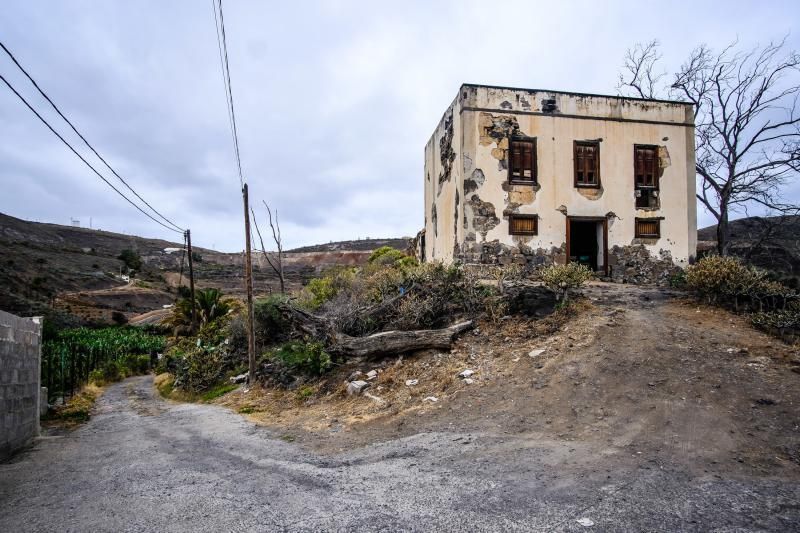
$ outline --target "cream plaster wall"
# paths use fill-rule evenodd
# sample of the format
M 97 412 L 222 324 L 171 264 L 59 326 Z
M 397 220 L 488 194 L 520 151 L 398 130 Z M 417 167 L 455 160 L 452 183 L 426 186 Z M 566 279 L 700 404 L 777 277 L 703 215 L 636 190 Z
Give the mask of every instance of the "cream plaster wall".
M 444 133 L 444 118 L 426 147 L 426 177 L 429 173 L 432 180 L 426 182 L 426 258 L 452 261 L 454 236 L 459 244 L 474 230 L 469 208 L 464 222 L 463 203 L 474 194 L 494 206 L 499 223 L 484 235 L 475 231 L 476 242 L 497 240 L 508 245 L 523 243 L 534 248 L 560 247 L 566 240 L 566 217 L 558 208 L 566 206 L 569 216 L 603 217 L 613 212 L 608 219 L 609 248 L 615 245 L 645 244 L 653 256 L 668 250 L 677 264 L 685 265 L 696 253 L 696 219 L 694 145 L 691 106 L 686 104 L 561 93 L 469 86 L 464 85 L 448 111 L 454 112 L 455 132 L 462 140 L 454 147 L 462 164 L 453 164 L 454 169 L 463 169 L 437 194 L 437 178 L 441 169 L 439 141 Z M 487 137 L 485 127 L 498 118 L 519 124 L 519 134 L 537 138 L 538 186 L 509 185 L 503 159 L 505 144 L 501 139 Z M 633 155 L 634 144 L 650 144 L 666 147 L 670 160 L 660 179 L 660 210 L 635 210 Z M 601 191 L 575 189 L 573 182 L 573 140 L 600 140 Z M 508 213 L 512 211 L 539 215 L 539 235 L 530 237 L 511 236 L 508 232 Z M 661 217 L 661 239 L 642 241 L 634 239 L 634 221 L 636 217 Z M 483 184 L 464 198 L 462 181 L 479 168 L 485 177 Z M 438 234 L 436 238 L 430 219 L 431 199 L 437 204 Z M 552 114 L 542 112 L 544 100 L 555 99 L 558 110 Z M 459 196 L 459 209 L 454 215 L 456 191 Z M 460 218 L 454 235 L 453 216 Z

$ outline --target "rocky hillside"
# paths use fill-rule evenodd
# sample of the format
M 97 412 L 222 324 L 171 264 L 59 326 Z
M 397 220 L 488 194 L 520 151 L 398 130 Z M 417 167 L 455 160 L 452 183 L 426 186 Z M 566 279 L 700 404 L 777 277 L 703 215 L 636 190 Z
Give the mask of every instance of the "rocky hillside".
M 100 320 L 109 317 L 114 310 L 129 317 L 173 302 L 180 279 L 182 255 L 180 243 L 75 227 L 25 221 L 0 213 L 0 309 L 22 315 L 46 313 L 54 307 Z M 302 248 L 285 253 L 285 275 L 290 288 L 298 287 L 321 271 L 332 266 L 364 264 L 374 248 L 387 245 L 405 249 L 407 239 L 374 239 L 342 242 Z M 195 247 L 195 276 L 198 287 L 219 287 L 228 295 L 238 296 L 243 293 L 243 259 L 241 253 L 223 253 Z M 254 277 L 256 294 L 262 294 L 277 290 L 277 278 L 261 255 L 254 254 Z M 134 250 L 144 263 L 133 282 L 122 280 L 125 267 L 119 257 L 123 250 Z
M 731 253 L 744 259 L 753 265 L 776 272 L 788 281 L 796 286 L 800 285 L 800 216 L 787 216 L 785 217 L 751 217 L 735 220 L 730 223 L 731 241 Z M 699 251 L 712 251 L 716 245 L 716 226 L 709 226 L 698 231 Z

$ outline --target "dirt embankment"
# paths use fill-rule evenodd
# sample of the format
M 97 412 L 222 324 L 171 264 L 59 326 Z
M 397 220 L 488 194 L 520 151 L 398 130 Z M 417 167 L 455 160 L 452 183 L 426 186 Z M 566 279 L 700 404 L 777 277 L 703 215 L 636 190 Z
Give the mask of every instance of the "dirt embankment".
M 800 476 L 800 352 L 752 329 L 744 319 L 719 309 L 701 306 L 661 290 L 597 283 L 585 290 L 589 304 L 566 324 L 507 320 L 496 326 L 487 323 L 460 339 L 449 354 L 426 353 L 381 364 L 361 362 L 340 369 L 329 386 L 291 391 L 236 391 L 218 401 L 247 413 L 250 417 L 322 450 L 337 450 L 426 431 L 476 432 L 529 435 L 533 438 L 588 443 L 610 454 L 643 455 L 663 464 L 678 462 L 700 475 L 710 472 L 742 472 Z M 368 391 L 381 400 L 346 396 L 341 379 L 354 369 L 368 370 L 384 366 Z M 463 369 L 474 370 L 471 385 L 456 376 Z M 408 379 L 418 379 L 416 386 L 405 385 Z

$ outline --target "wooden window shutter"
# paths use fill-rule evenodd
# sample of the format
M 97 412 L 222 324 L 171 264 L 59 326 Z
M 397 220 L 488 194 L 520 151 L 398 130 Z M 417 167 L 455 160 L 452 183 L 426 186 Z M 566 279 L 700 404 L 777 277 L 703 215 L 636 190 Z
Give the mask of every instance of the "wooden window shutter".
M 509 180 L 518 182 L 529 183 L 536 183 L 536 143 L 534 138 L 530 140 L 511 140 L 509 150 Z
M 599 142 L 595 141 L 574 141 L 574 154 L 575 170 L 574 185 L 577 187 L 599 187 L 600 183 L 599 148 Z
M 635 238 L 660 238 L 660 219 L 649 219 L 637 218 L 635 221 Z
M 656 157 L 656 151 L 655 147 L 643 146 L 635 146 L 634 153 L 635 187 L 639 188 L 657 188 Z
M 537 215 L 523 215 L 515 214 L 509 216 L 509 233 L 512 235 L 538 235 L 538 219 Z

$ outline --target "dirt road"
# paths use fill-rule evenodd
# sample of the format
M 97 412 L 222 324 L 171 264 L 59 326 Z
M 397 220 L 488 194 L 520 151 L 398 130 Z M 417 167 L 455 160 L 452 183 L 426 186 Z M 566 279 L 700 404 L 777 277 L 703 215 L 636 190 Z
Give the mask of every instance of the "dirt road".
M 89 423 L 68 434 L 40 439 L 33 449 L 0 466 L 0 531 L 710 531 L 791 531 L 800 523 L 800 470 L 796 459 L 798 438 L 797 375 L 766 346 L 771 342 L 729 318 L 670 301 L 659 292 L 597 287 L 587 291 L 597 309 L 548 343 L 541 362 L 527 357 L 514 362 L 513 372 L 497 358 L 516 360 L 514 340 L 502 341 L 509 353 L 495 353 L 496 367 L 485 362 L 473 388 L 417 413 L 372 420 L 369 424 L 303 442 L 287 442 L 286 431 L 256 426 L 233 412 L 216 406 L 170 403 L 154 396 L 151 377 L 133 378 L 108 388 Z M 474 335 L 473 350 L 490 352 L 497 340 Z

